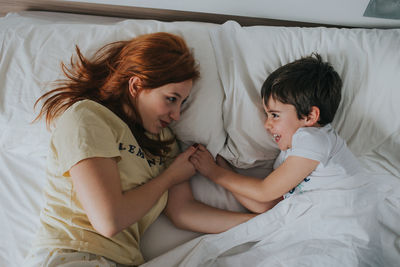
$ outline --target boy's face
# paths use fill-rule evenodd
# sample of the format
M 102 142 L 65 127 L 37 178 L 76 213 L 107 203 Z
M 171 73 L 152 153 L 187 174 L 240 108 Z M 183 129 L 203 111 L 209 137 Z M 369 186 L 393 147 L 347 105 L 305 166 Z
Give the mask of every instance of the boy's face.
M 279 101 L 275 100 L 270 97 L 267 102 L 267 106 L 263 103 L 264 109 L 266 113 L 267 117 L 264 124 L 264 128 L 272 135 L 274 141 L 277 143 L 280 150 L 284 151 L 292 147 L 292 137 L 297 130 L 301 127 L 306 126 L 306 119 L 298 119 L 295 107 L 289 104 L 285 104 Z

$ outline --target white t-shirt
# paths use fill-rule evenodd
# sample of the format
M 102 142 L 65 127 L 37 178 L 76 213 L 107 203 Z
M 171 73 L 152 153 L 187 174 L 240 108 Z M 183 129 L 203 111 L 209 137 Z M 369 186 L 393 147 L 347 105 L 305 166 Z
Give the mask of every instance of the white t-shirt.
M 158 157 L 148 158 L 141 149 L 127 124 L 107 108 L 93 101 L 84 100 L 76 103 L 64 112 L 57 121 L 56 127 L 52 133 L 48 158 L 47 178 L 47 184 L 44 190 L 45 204 L 41 214 L 41 225 L 36 241 L 33 245 L 35 249 L 46 248 L 64 248 L 87 252 L 103 256 L 121 264 L 132 265 L 138 265 L 144 262 L 139 246 L 140 237 L 148 226 L 157 218 L 166 205 L 168 195 L 166 191 L 149 212 L 141 219 L 111 238 L 107 238 L 99 234 L 92 226 L 82 206 L 77 197 L 69 172 L 70 168 L 81 160 L 94 157 L 116 158 L 120 175 L 122 191 L 125 191 L 145 183 L 163 171 L 177 154 L 179 150 L 176 141 L 172 145 L 172 150 L 168 158 L 162 160 Z M 167 127 L 160 134 L 162 141 L 172 138 L 172 133 Z M 136 204 L 132 202 L 132 210 Z
M 274 169 L 278 168 L 289 156 L 297 156 L 314 160 L 319 161 L 317 168 L 297 186 L 284 195 L 284 199 L 292 195 L 311 190 L 322 188 L 328 183 L 333 182 L 338 179 L 349 177 L 363 170 L 359 162 L 348 148 L 345 142 L 335 131 L 330 124 L 321 127 L 303 127 L 298 129 L 292 138 L 292 147 L 285 151 L 281 151 L 274 164 Z

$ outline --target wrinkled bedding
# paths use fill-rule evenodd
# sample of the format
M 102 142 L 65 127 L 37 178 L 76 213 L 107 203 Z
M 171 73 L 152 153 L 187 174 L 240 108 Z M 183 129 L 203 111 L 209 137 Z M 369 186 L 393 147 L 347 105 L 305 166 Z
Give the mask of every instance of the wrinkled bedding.
M 325 59 L 330 61 L 343 79 L 343 97 L 338 112 L 332 125 L 343 138 L 369 174 L 336 181 L 327 181 L 327 187 L 283 200 L 273 209 L 224 233 L 213 235 L 206 235 L 178 229 L 162 214 L 146 232 L 141 241 L 141 250 L 149 266 L 398 266 L 400 261 L 400 116 L 400 52 L 400 29 L 341 29 L 255 26 L 245 28 L 232 21 L 222 25 L 196 22 L 165 22 L 42 12 L 11 13 L 0 20 L 0 266 L 20 267 L 30 247 L 39 223 L 39 215 L 43 200 L 41 191 L 45 182 L 47 149 L 50 135 L 43 122 L 31 123 L 38 111 L 33 109 L 34 100 L 51 88 L 50 82 L 61 78 L 60 61 L 68 63 L 77 44 L 87 56 L 108 42 L 129 39 L 141 34 L 159 31 L 166 31 L 183 36 L 192 49 L 200 67 L 201 78 L 194 85 L 191 94 L 182 111 L 181 120 L 172 126 L 183 149 L 195 142 L 205 144 L 213 155 L 221 154 L 241 173 L 262 178 L 270 173 L 278 149 L 262 127 L 264 118 L 259 91 L 266 76 L 278 67 L 302 56 L 317 52 Z M 235 211 L 246 211 L 229 192 L 198 174 L 191 178 L 192 191 L 196 199 L 212 206 Z
M 398 266 L 400 258 L 400 210 L 400 184 L 397 178 L 389 175 L 378 175 L 364 174 L 349 178 L 328 182 L 325 189 L 311 191 L 285 199 L 271 210 L 247 222 L 220 234 L 202 236 L 184 244 L 161 256 L 143 265 L 143 267 L 170 266 L 224 266 L 228 267 L 241 266 Z

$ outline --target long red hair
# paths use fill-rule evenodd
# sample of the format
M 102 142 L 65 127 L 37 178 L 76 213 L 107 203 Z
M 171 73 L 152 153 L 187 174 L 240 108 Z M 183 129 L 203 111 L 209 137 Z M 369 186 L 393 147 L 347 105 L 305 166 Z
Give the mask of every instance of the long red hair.
M 146 151 L 154 155 L 162 156 L 169 151 L 169 145 L 173 140 L 162 141 L 158 138 L 154 139 L 150 138 L 146 135 L 136 108 L 129 96 L 129 79 L 133 76 L 140 77 L 142 89 L 153 89 L 171 83 L 179 83 L 190 79 L 194 81 L 199 77 L 199 71 L 193 55 L 182 38 L 169 33 L 161 32 L 139 36 L 129 41 L 120 41 L 108 44 L 98 50 L 90 60 L 84 57 L 77 45 L 76 48 L 77 59 L 71 57 L 70 68 L 61 62 L 61 68 L 67 79 L 56 82 L 58 87 L 42 95 L 35 103 L 35 107 L 40 101 L 45 100 L 35 121 L 45 116 L 46 122 L 48 126 L 69 107 L 78 101 L 86 99 L 96 101 L 111 110 L 129 126 L 140 146 Z M 123 106 L 131 106 L 134 114 L 129 115 L 124 110 Z

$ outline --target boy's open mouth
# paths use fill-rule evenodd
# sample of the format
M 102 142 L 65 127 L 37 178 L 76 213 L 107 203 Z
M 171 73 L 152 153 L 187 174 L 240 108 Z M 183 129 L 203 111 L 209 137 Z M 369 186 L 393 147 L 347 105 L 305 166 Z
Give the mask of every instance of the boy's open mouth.
M 272 138 L 276 143 L 278 143 L 281 137 L 279 134 L 274 134 L 273 133 Z

